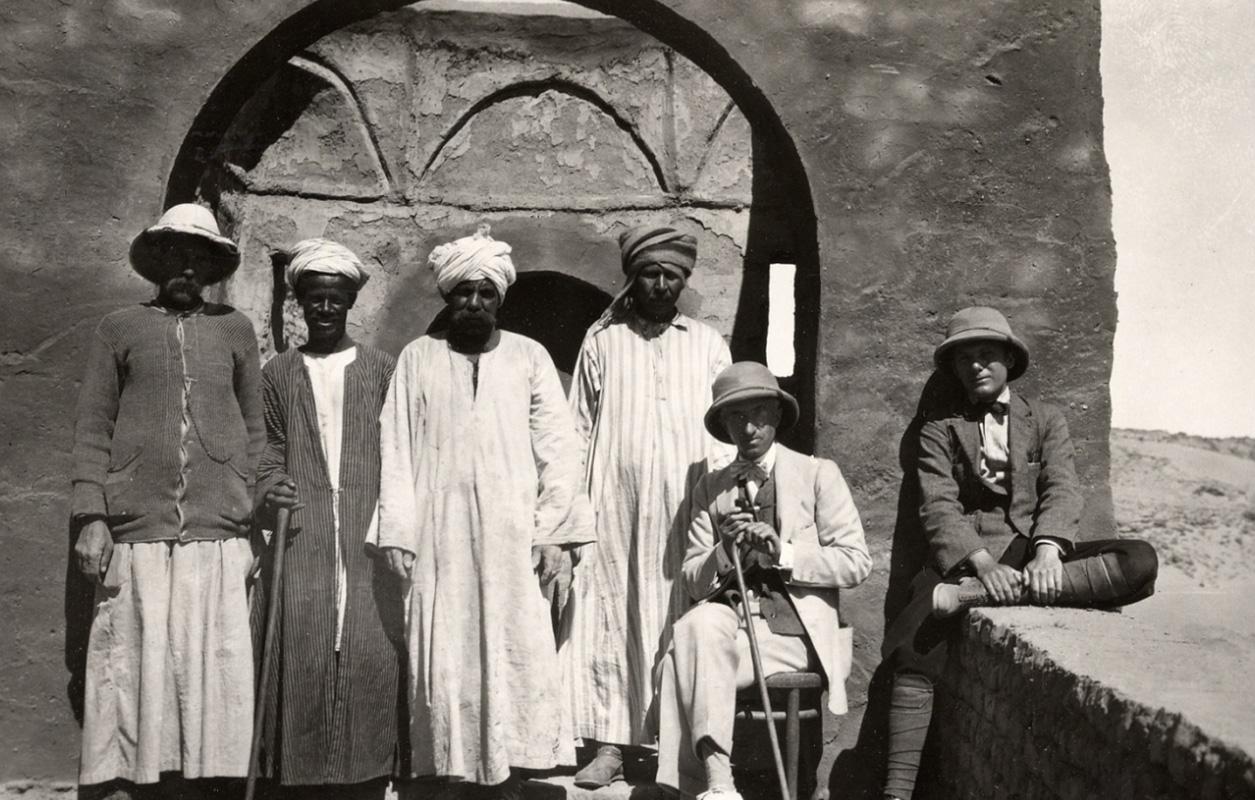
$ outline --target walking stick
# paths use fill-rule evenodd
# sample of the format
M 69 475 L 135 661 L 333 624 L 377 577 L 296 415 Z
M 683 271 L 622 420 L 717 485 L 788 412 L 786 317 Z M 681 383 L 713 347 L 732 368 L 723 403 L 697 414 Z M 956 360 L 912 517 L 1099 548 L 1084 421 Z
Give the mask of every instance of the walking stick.
M 274 641 L 277 631 L 282 585 L 284 558 L 290 515 L 290 509 L 280 508 L 277 513 L 276 529 L 273 542 L 274 554 L 270 592 L 263 644 L 263 657 L 255 711 L 245 795 L 245 800 L 253 800 L 259 768 L 259 757 L 271 668 L 274 656 Z
M 748 596 L 741 559 L 739 546 L 735 544 L 731 549 L 736 580 L 741 597 L 740 606 L 747 633 L 753 670 L 759 690 L 761 703 L 765 714 L 770 742 L 782 800 L 793 800 L 789 788 L 775 724 L 769 698 L 769 694 L 755 631 L 748 604 Z M 751 511 L 753 507 L 749 497 L 746 476 L 740 476 L 737 480 L 740 502 L 743 509 Z

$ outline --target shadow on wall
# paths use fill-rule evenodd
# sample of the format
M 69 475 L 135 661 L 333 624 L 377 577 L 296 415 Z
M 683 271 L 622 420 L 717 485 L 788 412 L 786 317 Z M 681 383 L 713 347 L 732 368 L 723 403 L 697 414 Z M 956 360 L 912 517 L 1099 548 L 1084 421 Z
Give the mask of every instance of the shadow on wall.
M 65 638 L 63 657 L 68 676 L 66 690 L 75 721 L 81 724 L 83 719 L 87 647 L 94 604 L 95 585 L 78 570 L 78 560 L 75 556 L 74 549 L 81 527 L 72 520 L 68 522 L 64 604 L 63 602 Z
M 898 453 L 901 478 L 890 558 L 888 586 L 884 600 L 883 619 L 886 630 L 908 602 L 911 581 L 925 565 L 928 549 L 919 520 L 920 490 L 916 471 L 919 432 L 929 410 L 948 405 L 961 393 L 961 388 L 950 374 L 933 371 L 921 392 L 914 415 L 900 439 Z M 889 663 L 881 662 L 877 667 L 867 688 L 867 700 L 860 717 L 853 712 L 841 720 L 841 725 L 858 725 L 857 743 L 837 756 L 827 783 L 832 797 L 844 800 L 879 800 L 887 755 L 887 741 L 892 671 Z M 916 800 L 927 800 L 931 776 L 937 768 L 935 737 L 929 737 L 915 795 Z

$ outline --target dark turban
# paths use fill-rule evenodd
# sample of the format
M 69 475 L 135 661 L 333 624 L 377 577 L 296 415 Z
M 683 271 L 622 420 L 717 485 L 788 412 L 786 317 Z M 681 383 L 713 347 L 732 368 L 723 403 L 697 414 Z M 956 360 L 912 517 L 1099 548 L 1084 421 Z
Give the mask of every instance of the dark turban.
M 668 226 L 642 225 L 623 232 L 619 238 L 623 271 L 631 278 L 645 263 L 662 262 L 672 265 L 682 270 L 686 278 L 690 275 L 696 262 L 697 244 L 696 237 Z

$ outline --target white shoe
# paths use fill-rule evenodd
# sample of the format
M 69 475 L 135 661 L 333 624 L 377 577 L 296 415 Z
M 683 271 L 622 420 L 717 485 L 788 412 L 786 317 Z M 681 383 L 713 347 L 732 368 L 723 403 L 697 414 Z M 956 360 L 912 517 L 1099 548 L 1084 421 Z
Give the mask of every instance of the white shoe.
M 933 589 L 932 612 L 935 618 L 948 618 L 967 608 L 994 604 L 992 599 L 979 579 L 975 577 L 964 577 L 957 583 L 940 583 Z
M 696 796 L 695 800 L 743 800 L 742 795 L 734 789 L 716 788 L 701 793 Z

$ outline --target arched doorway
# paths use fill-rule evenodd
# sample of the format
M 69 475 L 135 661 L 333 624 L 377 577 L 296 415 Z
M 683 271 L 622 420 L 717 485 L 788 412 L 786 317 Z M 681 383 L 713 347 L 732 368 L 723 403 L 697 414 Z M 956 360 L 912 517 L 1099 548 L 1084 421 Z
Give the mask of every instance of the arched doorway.
M 782 377 L 804 408 L 790 443 L 809 451 L 813 443 L 813 393 L 818 300 L 813 207 L 799 160 L 777 117 L 735 64 L 708 37 L 656 2 L 615 3 L 620 16 L 470 13 L 445 0 L 410 5 L 376 2 L 367 13 L 352 13 L 344 3 L 317 3 L 281 26 L 225 77 L 189 135 L 171 176 L 169 202 L 200 196 L 215 206 L 222 222 L 241 242 L 245 264 L 224 291 L 227 299 L 258 320 L 265 350 L 278 350 L 303 337 L 299 317 L 270 266 L 270 254 L 298 239 L 319 234 L 342 240 L 364 256 L 376 277 L 366 288 L 352 317 L 355 335 L 394 351 L 425 328 L 441 307 L 424 260 L 433 246 L 489 221 L 497 237 L 512 243 L 523 280 L 507 300 L 506 316 L 526 300 L 523 285 L 558 290 L 569 280 L 609 297 L 622 281 L 614 238 L 627 225 L 677 220 L 699 239 L 699 265 L 681 307 L 727 335 L 736 358 L 764 358 L 767 339 L 769 269 L 777 261 L 796 265 L 795 373 Z M 531 318 L 529 332 L 553 353 L 576 347 L 583 331 L 547 329 L 553 315 Z M 549 274 L 548 283 L 532 283 L 531 274 Z M 278 65 L 270 46 L 288 54 Z

